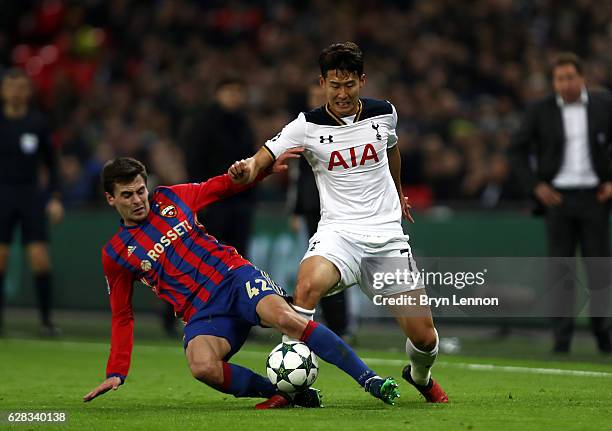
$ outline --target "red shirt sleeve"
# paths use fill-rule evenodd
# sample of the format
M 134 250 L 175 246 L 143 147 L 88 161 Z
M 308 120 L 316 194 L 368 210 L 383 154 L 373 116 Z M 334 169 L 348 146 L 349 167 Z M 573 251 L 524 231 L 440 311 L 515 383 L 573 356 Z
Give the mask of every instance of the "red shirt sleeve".
M 134 324 L 132 304 L 133 280 L 133 275 L 128 271 L 117 263 L 103 251 L 102 256 L 102 261 L 106 280 L 108 285 L 112 315 L 112 325 L 110 355 L 107 364 L 106 372 L 107 378 L 113 376 L 117 376 L 124 380 L 127 376 L 130 365 L 133 342 L 133 330 Z
M 233 183 L 229 175 L 226 174 L 214 177 L 202 183 L 195 183 L 181 184 L 168 187 L 175 193 L 194 211 L 198 211 L 214 202 L 231 196 L 252 187 L 264 178 L 269 174 L 267 171 L 259 174 L 257 178 L 252 183 L 244 185 L 240 185 Z

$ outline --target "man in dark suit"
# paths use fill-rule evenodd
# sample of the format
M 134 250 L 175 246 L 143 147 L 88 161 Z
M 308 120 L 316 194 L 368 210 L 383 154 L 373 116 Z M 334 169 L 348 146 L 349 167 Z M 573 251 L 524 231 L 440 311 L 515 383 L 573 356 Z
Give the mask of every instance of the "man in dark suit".
M 236 76 L 228 76 L 217 83 L 213 103 L 197 111 L 187 121 L 183 129 L 179 141 L 186 154 L 186 165 L 189 181 L 196 182 L 224 173 L 226 168 L 235 161 L 248 157 L 254 149 L 254 134 L 246 112 L 247 90 L 246 82 Z M 256 192 L 253 188 L 240 195 L 216 203 L 207 208 L 205 212 L 199 216 L 207 230 L 221 242 L 233 245 L 241 255 L 247 256 L 251 230 L 253 210 L 256 203 Z
M 608 93 L 586 91 L 581 60 L 573 53 L 561 53 L 554 60 L 552 71 L 554 94 L 531 106 L 526 113 L 520 128 L 513 138 L 510 148 L 511 161 L 524 187 L 533 194 L 537 204 L 536 212 L 546 216 L 549 257 L 575 257 L 577 244 L 585 261 L 590 301 L 591 328 L 601 352 L 610 354 L 611 348 L 609 330 L 606 319 L 609 293 L 609 201 L 612 196 L 612 169 L 610 153 L 612 146 L 612 99 Z M 560 259 L 553 259 L 551 274 L 554 352 L 569 353 L 574 324 L 575 277 L 562 277 L 567 271 Z

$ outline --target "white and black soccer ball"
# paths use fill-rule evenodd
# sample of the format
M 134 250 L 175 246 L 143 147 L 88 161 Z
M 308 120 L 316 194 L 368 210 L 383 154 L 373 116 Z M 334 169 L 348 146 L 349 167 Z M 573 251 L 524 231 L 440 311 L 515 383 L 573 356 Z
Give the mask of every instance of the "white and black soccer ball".
M 281 343 L 274 348 L 269 355 L 267 360 L 266 367 L 267 375 L 271 382 L 281 391 L 287 393 L 299 392 L 305 390 L 313 384 L 318 375 L 318 359 L 306 344 L 296 341 L 290 341 Z

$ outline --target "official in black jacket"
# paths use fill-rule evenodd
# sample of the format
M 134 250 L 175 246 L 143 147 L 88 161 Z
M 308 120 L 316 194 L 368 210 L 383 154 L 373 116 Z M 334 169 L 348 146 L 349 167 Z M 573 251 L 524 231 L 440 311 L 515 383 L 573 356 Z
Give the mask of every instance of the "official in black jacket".
M 41 335 L 50 336 L 58 335 L 59 331 L 53 324 L 51 318 L 52 295 L 51 286 L 51 268 L 48 248 L 47 215 L 54 222 L 60 222 L 64 212 L 59 196 L 59 185 L 56 153 L 50 140 L 50 129 L 43 115 L 30 107 L 31 84 L 28 78 L 21 70 L 11 69 L 3 74 L 1 86 L 2 108 L 0 115 L 0 194 L 3 200 L 3 206 L 0 212 L 0 331 L 2 326 L 3 287 L 10 246 L 15 228 L 20 224 L 22 241 L 26 249 L 34 276 L 41 317 Z M 48 176 L 48 190 L 41 189 L 39 172 L 41 165 L 45 165 Z
M 513 138 L 510 148 L 511 162 L 523 185 L 534 196 L 537 212 L 546 216 L 549 257 L 574 257 L 579 244 L 581 254 L 585 259 L 590 300 L 591 327 L 601 352 L 610 353 L 611 347 L 607 321 L 609 289 L 609 202 L 612 195 L 612 165 L 610 156 L 612 147 L 612 96 L 603 92 L 587 91 L 581 63 L 578 57 L 571 53 L 562 53 L 555 59 L 552 72 L 554 94 L 533 105 L 527 110 L 520 128 Z M 574 276 L 561 280 L 563 265 L 556 259 L 551 272 L 551 298 L 553 318 L 554 352 L 569 352 L 574 325 L 575 291 Z

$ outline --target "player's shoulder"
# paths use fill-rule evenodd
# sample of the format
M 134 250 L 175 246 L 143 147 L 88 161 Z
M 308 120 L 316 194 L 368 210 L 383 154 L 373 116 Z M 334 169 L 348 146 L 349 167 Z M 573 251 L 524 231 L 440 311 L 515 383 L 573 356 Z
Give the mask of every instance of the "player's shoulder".
M 362 112 L 360 117 L 362 121 L 363 120 L 374 117 L 385 115 L 393 115 L 394 109 L 393 105 L 389 101 L 385 100 L 381 100 L 372 98 L 361 98 L 362 104 Z
M 288 130 L 295 133 L 295 132 L 299 132 L 304 130 L 308 121 L 306 117 L 307 113 L 301 112 L 290 122 L 285 125 L 284 130 Z
M 149 199 L 152 203 L 159 202 L 168 202 L 179 203 L 191 189 L 194 185 L 195 186 L 199 185 L 199 183 L 186 183 L 182 184 L 177 184 L 168 186 L 166 185 L 162 185 L 155 187 Z
M 304 112 L 303 115 L 306 122 L 312 124 L 320 126 L 338 126 L 337 120 L 332 116 L 331 116 L 326 108 L 326 104 L 306 112 Z
M 370 98 L 361 98 L 362 108 L 359 116 L 360 120 L 386 115 L 393 116 L 394 114 L 394 107 L 389 101 Z M 340 126 L 339 121 L 336 116 L 332 115 L 328 110 L 326 105 L 324 105 L 307 112 L 303 113 L 305 122 L 320 126 Z
M 157 186 L 153 191 L 149 200 L 153 203 L 179 204 L 194 191 L 192 189 L 201 183 L 183 183 L 168 186 L 166 185 Z
M 221 186 L 218 180 L 225 181 L 224 174 L 201 183 L 183 183 L 166 186 L 159 186 L 155 188 L 149 199 L 151 204 L 152 218 L 161 217 L 174 217 L 178 211 L 185 215 L 193 213 L 195 210 L 193 206 L 198 197 L 210 191 L 202 191 L 208 187 L 213 188 L 218 187 L 224 189 L 229 186 Z M 228 177 L 227 181 L 231 181 Z
M 160 185 L 161 186 L 156 186 L 153 190 L 151 194 L 150 200 L 154 200 L 155 197 L 159 197 L 160 194 L 164 194 L 172 191 L 172 186 Z

